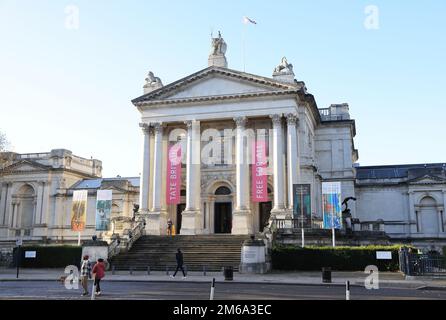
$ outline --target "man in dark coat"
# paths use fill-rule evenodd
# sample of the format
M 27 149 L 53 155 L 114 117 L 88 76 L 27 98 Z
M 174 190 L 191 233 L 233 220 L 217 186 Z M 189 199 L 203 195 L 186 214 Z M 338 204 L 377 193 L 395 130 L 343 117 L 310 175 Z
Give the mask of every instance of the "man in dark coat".
M 183 267 L 183 254 L 179 248 L 178 247 L 178 252 L 176 254 L 176 259 L 177 265 L 175 273 L 170 277 L 174 278 L 176 275 L 180 268 L 183 274 L 183 279 L 186 279 L 186 275 L 184 270 Z

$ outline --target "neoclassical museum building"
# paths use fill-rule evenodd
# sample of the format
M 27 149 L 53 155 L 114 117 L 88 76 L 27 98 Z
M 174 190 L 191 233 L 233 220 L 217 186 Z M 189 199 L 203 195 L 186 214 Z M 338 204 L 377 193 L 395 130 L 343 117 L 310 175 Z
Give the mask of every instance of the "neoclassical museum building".
M 284 57 L 270 78 L 230 69 L 226 58 L 226 42 L 220 37 L 213 39 L 207 67 L 165 86 L 151 71 L 146 79 L 143 95 L 132 100 L 134 112 L 139 112 L 143 144 L 141 177 L 132 178 L 101 178 L 101 161 L 79 157 L 66 150 L 56 150 L 40 154 L 9 154 L 10 161 L 0 172 L 0 240 L 11 240 L 20 235 L 33 240 L 73 240 L 77 237 L 68 224 L 73 190 L 89 190 L 87 229 L 81 236 L 87 238 L 94 234 L 95 196 L 98 189 L 113 189 L 112 233 L 124 232 L 134 217 L 133 204 L 139 204 L 138 216 L 145 219 L 145 234 L 166 235 L 167 220 L 171 220 L 178 234 L 191 235 L 227 233 L 245 235 L 261 232 L 271 219 L 293 219 L 294 185 L 302 186 L 308 199 L 305 205 L 315 225 L 322 220 L 322 182 L 340 182 L 342 198 L 356 198 L 348 204 L 357 230 L 384 231 L 393 241 L 407 241 L 423 245 L 437 245 L 446 243 L 445 223 L 446 191 L 446 164 L 428 164 L 362 167 L 357 164 L 359 155 L 354 143 L 356 128 L 347 104 L 334 104 L 326 108 L 318 108 L 314 96 L 308 92 L 304 82 L 295 79 L 293 67 Z

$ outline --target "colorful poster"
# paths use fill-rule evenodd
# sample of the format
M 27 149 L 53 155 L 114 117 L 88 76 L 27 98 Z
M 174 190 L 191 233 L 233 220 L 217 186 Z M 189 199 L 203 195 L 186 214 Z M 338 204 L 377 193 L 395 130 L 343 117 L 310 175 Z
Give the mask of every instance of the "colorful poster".
M 168 147 L 167 175 L 166 192 L 166 201 L 168 205 L 173 204 L 179 204 L 180 202 L 181 181 L 182 167 L 181 165 L 182 155 L 181 145 L 178 143 Z
M 267 172 L 267 145 L 265 139 L 259 139 L 253 142 L 252 159 L 252 172 L 251 195 L 252 201 L 256 203 L 269 201 L 268 197 Z
M 325 229 L 342 229 L 342 219 L 341 196 L 341 182 L 323 182 L 322 185 L 323 216 L 323 224 Z
M 72 206 L 71 211 L 71 230 L 79 232 L 85 230 L 87 210 L 87 206 L 88 190 L 78 190 L 73 192 Z
M 299 220 L 301 224 L 303 222 L 303 226 L 304 227 L 311 227 L 311 184 L 294 184 L 293 187 L 293 211 L 294 219 L 299 219 Z M 302 225 L 299 223 L 299 227 L 302 227 Z
M 112 190 L 97 190 L 96 213 L 96 231 L 106 231 L 110 230 L 110 221 L 112 205 Z

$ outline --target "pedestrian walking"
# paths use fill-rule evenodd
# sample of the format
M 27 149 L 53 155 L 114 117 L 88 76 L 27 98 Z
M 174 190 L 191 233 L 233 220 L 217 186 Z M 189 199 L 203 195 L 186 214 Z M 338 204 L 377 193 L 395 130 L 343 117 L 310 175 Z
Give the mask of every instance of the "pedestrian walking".
M 100 282 L 105 276 L 105 268 L 104 259 L 100 258 L 99 258 L 94 266 L 92 271 L 94 280 L 94 285 L 96 289 L 95 294 L 96 295 L 101 295 Z
M 89 260 L 89 256 L 87 255 L 86 254 L 83 258 L 83 261 L 81 267 L 81 284 L 83 288 L 83 291 L 82 296 L 84 296 L 88 295 L 88 280 L 91 279 L 91 264 Z
M 179 247 L 178 250 L 176 254 L 176 259 L 177 265 L 175 273 L 174 272 L 173 277 L 171 274 L 171 278 L 174 278 L 180 268 L 183 274 L 183 279 L 186 279 L 186 275 L 183 266 L 183 254 L 180 249 Z

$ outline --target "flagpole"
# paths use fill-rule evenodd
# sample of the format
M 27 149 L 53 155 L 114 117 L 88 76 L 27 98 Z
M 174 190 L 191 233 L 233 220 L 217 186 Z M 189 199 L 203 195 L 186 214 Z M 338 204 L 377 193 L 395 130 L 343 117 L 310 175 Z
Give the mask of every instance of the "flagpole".
M 243 72 L 246 72 L 246 50 L 245 46 L 246 38 L 246 23 L 243 23 L 242 36 L 242 52 L 243 68 Z

